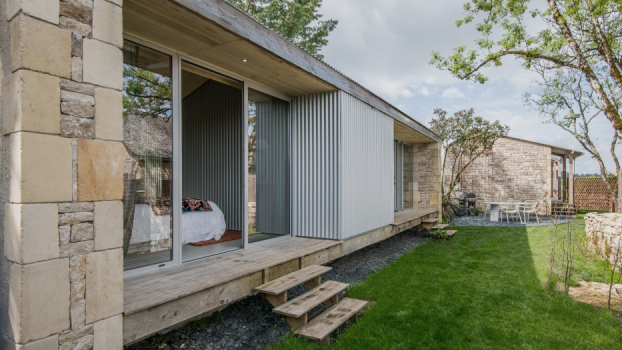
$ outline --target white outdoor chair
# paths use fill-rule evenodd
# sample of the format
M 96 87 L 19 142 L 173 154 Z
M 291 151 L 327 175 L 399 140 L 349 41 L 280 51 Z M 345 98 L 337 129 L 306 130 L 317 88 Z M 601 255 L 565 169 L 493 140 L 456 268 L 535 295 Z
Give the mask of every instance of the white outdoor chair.
M 538 224 L 539 222 L 539 218 L 537 212 L 537 208 L 539 205 L 539 201 L 535 200 L 527 200 L 524 205 L 523 212 L 525 215 L 526 222 L 527 221 L 529 220 L 529 214 L 535 214 L 537 219 Z
M 520 201 L 512 200 L 507 204 L 505 205 L 503 211 L 506 215 L 506 220 L 509 224 L 509 216 L 511 215 L 518 216 L 522 223 L 522 219 L 520 215 L 519 202 Z

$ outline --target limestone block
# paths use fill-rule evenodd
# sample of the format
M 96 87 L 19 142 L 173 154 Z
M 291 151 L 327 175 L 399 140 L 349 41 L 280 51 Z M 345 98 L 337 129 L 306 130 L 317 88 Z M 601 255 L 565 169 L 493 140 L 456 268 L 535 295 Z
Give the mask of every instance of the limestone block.
M 68 213 L 62 214 L 58 216 L 58 225 L 63 225 L 68 224 L 70 225 L 84 222 L 88 222 L 93 221 L 94 216 L 93 212 L 72 212 Z
M 95 201 L 118 200 L 122 199 L 123 193 L 123 172 L 124 150 L 122 143 L 118 142 L 79 139 L 78 142 L 78 197 L 79 201 Z
M 70 78 L 71 74 L 71 33 L 55 26 L 32 18 L 19 15 L 11 21 L 11 70 L 15 71 L 22 68 L 47 73 L 61 77 Z
M 70 242 L 71 225 L 63 225 L 59 226 L 59 230 L 60 242 L 61 245 L 69 244 Z
M 120 6 L 122 6 L 122 4 L 123 0 L 108 0 L 111 2 Z
M 60 345 L 61 346 L 57 349 L 59 350 L 85 350 L 92 349 L 93 343 L 93 335 L 88 335 L 81 338 L 79 338 L 71 342 Z
M 93 327 L 92 325 L 88 325 L 85 327 L 77 330 L 73 330 L 69 332 L 65 332 L 60 335 L 58 339 L 58 343 L 61 344 L 71 342 L 79 338 L 83 337 L 87 335 L 93 334 Z
M 120 201 L 109 201 L 107 202 L 96 202 L 95 205 L 94 219 L 95 233 L 95 249 L 96 251 L 123 247 L 123 203 Z
M 123 141 L 123 96 L 121 92 L 102 88 L 97 88 L 95 92 L 95 99 L 97 103 L 95 114 L 95 132 L 96 138 L 100 139 L 118 141 Z
M 85 327 L 86 323 L 85 319 L 86 313 L 86 304 L 84 299 L 80 299 L 82 300 L 78 300 L 71 302 L 70 306 L 71 326 L 72 329 L 79 329 Z
M 38 18 L 55 24 L 59 23 L 59 0 L 6 0 L 6 10 L 7 20 L 9 20 L 15 16 L 19 11 L 21 9 L 23 13 L 27 14 L 30 16 Z
M 86 319 L 87 323 L 92 323 L 119 314 L 123 312 L 123 256 L 122 249 L 117 249 L 97 252 L 87 255 L 86 288 Z
M 54 259 L 59 257 L 59 232 L 57 223 L 58 217 L 57 205 L 53 204 L 5 204 L 5 218 L 4 222 L 5 226 L 5 254 L 8 260 L 24 264 Z
M 72 56 L 82 57 L 82 36 L 76 33 L 73 33 L 72 38 Z
M 83 39 L 83 81 L 94 84 L 119 90 L 122 89 L 123 78 L 122 73 L 123 61 L 122 52 L 120 48 L 102 42 L 97 40 L 89 39 Z
M 74 138 L 89 139 L 95 137 L 95 122 L 93 119 L 76 117 L 62 114 L 61 119 L 61 136 Z
M 82 58 L 80 57 L 72 57 L 71 74 L 71 79 L 78 82 L 82 82 L 83 78 L 83 67 Z
M 70 259 L 70 281 L 76 281 L 85 278 L 86 274 L 86 255 L 80 255 L 76 256 L 72 256 Z
M 82 83 L 76 82 L 66 79 L 61 79 L 60 86 L 62 90 L 65 90 L 93 96 L 95 95 L 95 89 L 93 85 Z
M 70 257 L 78 255 L 84 255 L 89 253 L 93 251 L 94 244 L 92 240 L 86 241 L 71 243 L 60 246 L 60 257 Z
M 75 104 L 67 102 L 61 102 L 61 111 L 63 114 L 73 116 L 85 118 L 93 118 L 94 116 L 95 110 L 94 106 L 82 104 Z
M 5 134 L 20 131 L 30 131 L 54 134 L 58 134 L 60 130 L 60 112 L 59 87 L 60 79 L 53 76 L 25 70 L 20 70 L 6 77 L 3 89 L 5 95 L 3 111 L 5 117 L 3 130 Z
M 60 19 L 60 27 L 68 30 L 75 34 L 77 34 L 83 37 L 89 37 L 92 30 L 91 26 L 75 20 L 67 17 L 61 16 Z
M 59 203 L 58 206 L 58 212 L 61 213 L 69 213 L 86 212 L 93 211 L 94 209 L 94 204 L 91 202 L 76 202 L 74 203 Z M 92 221 L 90 220 L 83 220 L 86 221 Z M 81 214 L 84 215 L 86 214 Z
M 79 224 L 72 225 L 71 232 L 71 243 L 82 241 L 91 240 L 94 238 L 94 229 L 93 224 L 87 223 L 81 223 Z
M 69 259 L 55 259 L 26 265 L 12 264 L 10 268 L 9 319 L 11 332 L 9 336 L 17 343 L 26 343 L 32 340 L 39 339 L 61 332 L 69 328 L 69 299 L 70 295 L 69 284 Z
M 71 140 L 57 136 L 21 132 L 10 134 L 10 201 L 14 203 L 53 202 L 63 202 L 72 200 L 72 173 Z
M 123 316 L 121 314 L 94 323 L 94 339 L 93 350 L 119 350 L 123 349 Z
M 0 341 L 0 348 L 4 350 L 45 350 L 56 349 L 58 348 L 59 336 L 57 335 L 52 335 L 52 336 L 38 340 L 30 342 L 26 344 L 17 344 L 3 337 L 3 341 Z
M 61 2 L 59 12 L 60 16 L 64 16 L 70 18 L 88 25 L 92 24 L 93 14 L 93 9 L 89 7 L 76 2 Z
M 65 0 L 65 1 L 76 4 L 82 5 L 87 7 L 91 9 L 93 8 L 93 0 Z
M 93 95 L 84 94 L 70 91 L 65 91 L 65 90 L 61 92 L 61 102 L 67 102 L 77 104 L 81 104 L 93 106 L 95 102 Z
M 122 11 L 121 7 L 115 5 L 105 0 L 94 0 L 93 34 L 93 38 L 112 44 L 121 48 L 123 44 L 122 29 Z
M 84 279 L 80 279 L 75 281 L 71 282 L 70 295 L 70 301 L 76 301 L 85 298 L 86 280 Z

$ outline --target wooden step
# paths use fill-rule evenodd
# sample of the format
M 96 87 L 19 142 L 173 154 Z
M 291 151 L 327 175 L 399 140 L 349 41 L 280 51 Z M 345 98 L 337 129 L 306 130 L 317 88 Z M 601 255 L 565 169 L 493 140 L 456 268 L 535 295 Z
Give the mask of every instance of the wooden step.
M 456 232 L 457 234 L 457 230 L 447 230 L 447 238 L 450 239 L 455 235 Z
M 446 228 L 450 225 L 446 224 L 439 224 L 437 225 L 436 225 L 432 227 L 431 226 L 431 230 L 441 230 Z
M 330 267 L 316 265 L 312 265 L 296 271 L 254 288 L 255 291 L 257 291 L 272 295 L 278 295 L 294 287 L 317 278 L 317 285 L 310 287 L 311 288 L 316 287 L 319 283 L 319 276 L 333 269 Z
M 297 330 L 297 335 L 328 345 L 329 335 L 337 328 L 359 312 L 363 308 L 367 305 L 367 301 L 345 298 L 342 301 L 330 308 L 322 314 L 312 320 L 308 323 Z
M 421 221 L 424 223 L 434 223 L 439 221 L 439 219 L 437 218 L 430 218 L 432 219 L 428 219 Z
M 424 228 L 429 230 L 440 220 L 437 218 L 429 218 L 431 219 L 422 220 L 422 224 Z
M 325 302 L 331 306 L 337 303 L 338 299 L 338 294 L 349 286 L 348 284 L 334 281 L 327 281 L 319 286 L 303 294 L 296 298 L 291 300 L 284 304 L 273 309 L 273 312 L 294 318 L 299 318 L 318 305 Z

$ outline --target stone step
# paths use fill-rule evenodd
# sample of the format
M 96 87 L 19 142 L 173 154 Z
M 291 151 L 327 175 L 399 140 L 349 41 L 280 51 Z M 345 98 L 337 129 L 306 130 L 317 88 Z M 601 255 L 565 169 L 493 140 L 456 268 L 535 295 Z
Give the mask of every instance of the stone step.
M 329 337 L 332 332 L 341 325 L 354 316 L 367 305 L 367 301 L 345 298 L 344 299 L 324 312 L 320 315 L 298 329 L 296 333 L 298 335 L 323 344 L 328 345 Z

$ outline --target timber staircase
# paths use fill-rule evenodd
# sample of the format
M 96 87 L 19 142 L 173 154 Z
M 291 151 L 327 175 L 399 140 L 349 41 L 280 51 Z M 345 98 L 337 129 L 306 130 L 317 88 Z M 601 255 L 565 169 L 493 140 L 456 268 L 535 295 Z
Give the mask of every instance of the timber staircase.
M 439 230 L 444 230 L 450 225 L 446 224 L 439 224 L 440 219 L 438 218 L 429 218 L 431 219 L 422 220 L 423 227 L 427 229 L 432 232 Z M 447 239 L 451 239 L 457 232 L 456 230 L 447 230 Z
M 347 298 L 339 300 L 339 293 L 345 290 L 349 285 L 345 283 L 331 281 L 321 282 L 321 275 L 331 270 L 333 268 L 316 265 L 311 265 L 269 282 L 264 279 L 264 283 L 253 290 L 263 293 L 268 301 L 274 306 L 273 312 L 283 315 L 292 328 L 296 330 L 296 334 L 328 346 L 330 339 L 330 334 L 349 319 L 356 316 L 358 312 L 367 305 L 366 301 Z M 293 299 L 288 301 L 287 294 L 288 290 L 303 283 L 311 290 Z M 328 310 L 312 319 L 315 314 L 308 315 L 309 311 L 322 303 L 327 306 Z

